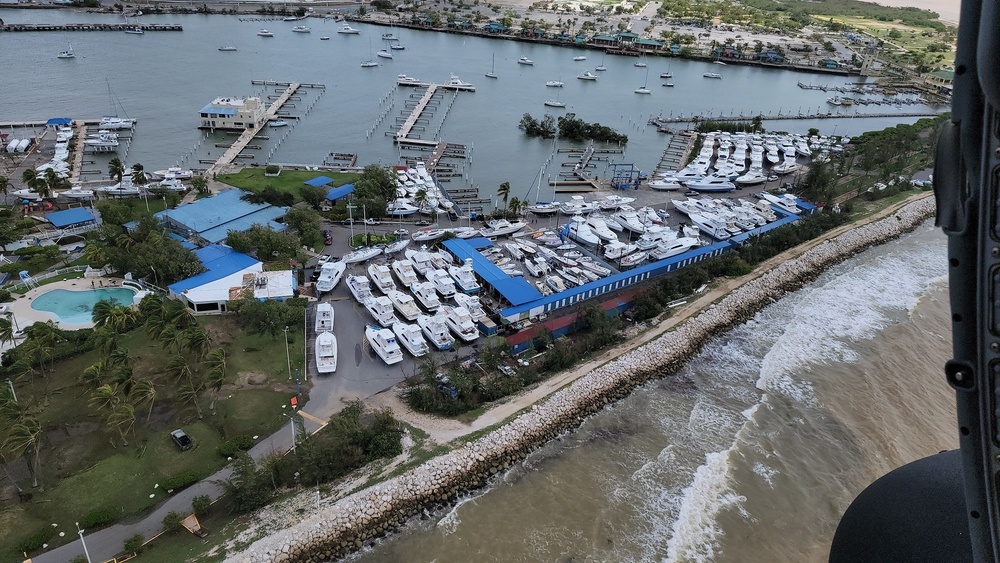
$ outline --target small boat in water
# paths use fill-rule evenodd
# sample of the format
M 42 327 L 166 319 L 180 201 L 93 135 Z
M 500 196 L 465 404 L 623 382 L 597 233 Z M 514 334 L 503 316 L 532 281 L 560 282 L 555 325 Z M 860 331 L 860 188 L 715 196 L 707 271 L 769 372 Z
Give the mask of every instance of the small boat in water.
M 403 358 L 401 349 L 392 330 L 366 325 L 365 335 L 367 340 L 377 354 L 386 364 L 391 365 L 401 362 Z
M 266 29 L 260 29 L 257 33 L 258 36 L 265 37 L 273 37 L 273 32 L 270 31 Z
M 533 65 L 534 63 L 532 60 L 524 56 L 523 56 L 518 59 L 518 64 L 527 65 Z
M 128 28 L 125 29 L 125 33 L 128 34 L 140 35 L 144 34 L 144 32 L 142 28 L 137 26 L 136 27 Z
M 596 81 L 598 77 L 589 71 L 585 71 L 576 77 L 579 79 L 587 81 Z
M 71 46 L 66 50 L 60 52 L 57 56 L 57 58 L 64 59 L 70 59 L 75 58 L 75 53 Z
M 299 25 L 300 26 L 295 26 L 292 28 L 292 32 L 301 33 L 311 33 L 311 29 L 307 26 L 303 26 Z
M 274 128 L 279 127 L 284 127 L 289 125 L 288 121 L 282 120 L 273 120 L 267 122 L 267 125 Z
M 389 51 L 382 49 L 384 50 L 379 50 L 376 54 L 376 56 L 383 58 L 392 59 L 394 58 L 392 53 Z
M 322 36 L 321 35 L 320 40 L 328 40 L 331 38 L 328 36 Z
M 359 34 L 359 30 L 352 27 L 348 24 L 345 23 L 336 33 L 343 34 Z
M 226 46 L 220 47 L 217 49 L 222 52 L 233 52 L 237 51 L 237 47 L 229 45 L 230 46 Z
M 720 79 L 722 78 L 722 75 L 718 73 L 705 73 L 704 72 L 703 77 L 707 78 Z

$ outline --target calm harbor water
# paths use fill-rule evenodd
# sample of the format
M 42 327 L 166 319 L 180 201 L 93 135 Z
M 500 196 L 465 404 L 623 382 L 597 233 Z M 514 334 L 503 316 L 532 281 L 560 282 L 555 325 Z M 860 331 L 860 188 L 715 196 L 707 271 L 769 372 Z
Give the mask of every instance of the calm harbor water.
M 586 421 L 580 429 L 542 448 L 484 490 L 454 508 L 411 524 L 406 530 L 349 559 L 366 562 L 448 562 L 625 561 L 786 562 L 825 561 L 836 524 L 853 497 L 883 473 L 914 459 L 956 447 L 953 395 L 941 376 L 950 348 L 944 237 L 928 224 L 912 235 L 859 255 L 715 341 L 681 371 L 665 375 Z
M 142 15 L 143 23 L 179 23 L 184 32 L 151 32 L 141 36 L 114 32 L 49 32 L 0 34 L 0 49 L 4 54 L 4 78 L 0 83 L 0 121 L 43 119 L 56 116 L 98 117 L 111 111 L 108 83 L 118 102 L 116 112 L 140 119 L 125 160 L 152 170 L 176 164 L 205 168 L 197 160 L 217 158 L 223 149 L 213 146 L 233 139 L 219 134 L 207 138 L 197 128 L 198 110 L 217 96 L 274 95 L 274 87 L 251 86 L 252 79 L 326 84 L 326 90 L 305 90 L 290 112 L 304 117 L 293 129 L 273 130 L 254 160 L 318 165 L 330 152 L 358 153 L 360 163 L 396 163 L 401 155 L 386 134 L 414 91 L 394 86 L 398 73 L 428 81 L 446 82 L 452 73 L 477 86 L 476 93 L 446 94 L 421 136 L 472 147 L 471 161 L 461 162 L 466 176 L 445 186 L 472 185 L 491 190 L 509 180 L 517 196 L 525 196 L 552 150 L 554 142 L 527 139 L 516 126 L 524 112 L 540 117 L 546 112 L 543 102 L 558 95 L 570 111 L 587 121 L 605 124 L 630 135 L 625 154 L 613 158 L 651 172 L 667 144 L 667 136 L 646 125 L 651 116 L 708 113 L 794 113 L 829 109 L 826 92 L 798 89 L 797 82 L 843 86 L 849 78 L 730 65 L 725 67 L 681 60 L 650 58 L 648 71 L 633 66 L 636 58 L 609 56 L 602 60 L 608 68 L 595 83 L 575 79 L 578 74 L 602 63 L 601 51 L 587 51 L 588 61 L 571 61 L 580 51 L 568 48 L 395 28 L 405 49 L 371 70 L 359 66 L 383 46 L 380 37 L 388 28 L 355 23 L 360 35 L 337 34 L 338 22 L 309 19 L 312 34 L 292 33 L 293 22 L 241 22 L 233 16 Z M 802 132 L 816 126 L 826 133 L 854 134 L 914 118 L 845 119 L 773 122 L 767 128 Z M 4 21 L 52 23 L 119 22 L 121 16 L 50 10 L 2 10 Z M 898 112 L 926 110 L 924 106 L 869 106 L 870 111 Z M 564 158 L 557 157 L 548 162 L 544 177 L 557 176 Z M 661 87 L 660 72 L 673 72 L 675 88 Z M 77 59 L 60 60 L 55 55 L 72 45 Z M 105 171 L 107 157 L 97 157 L 89 169 Z M 703 72 L 722 70 L 723 81 L 703 78 Z M 495 55 L 498 80 L 485 78 Z M 633 90 L 647 82 L 653 95 L 636 95 Z M 535 66 L 515 64 L 520 55 L 534 59 Z M 276 35 L 267 39 L 255 35 L 264 26 Z M 545 88 L 549 80 L 562 80 L 564 89 Z M 236 45 L 237 52 L 218 52 L 222 45 Z M 538 198 L 549 199 L 552 189 L 544 186 Z

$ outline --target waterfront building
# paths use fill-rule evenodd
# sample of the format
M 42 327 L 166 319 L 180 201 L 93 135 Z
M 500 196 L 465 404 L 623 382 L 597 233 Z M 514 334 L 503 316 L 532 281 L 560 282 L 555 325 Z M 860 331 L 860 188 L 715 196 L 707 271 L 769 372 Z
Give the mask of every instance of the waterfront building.
M 256 129 L 264 119 L 266 108 L 259 97 L 238 98 L 234 97 L 218 97 L 200 110 L 200 129 L 240 130 Z
M 168 209 L 153 215 L 170 230 L 198 245 L 221 243 L 226 239 L 230 231 L 243 232 L 258 223 L 275 231 L 283 231 L 287 226 L 277 221 L 287 213 L 287 208 L 263 203 L 252 203 L 241 199 L 247 192 L 237 189 L 230 189 L 211 197 L 201 199 L 174 209 Z
M 225 246 L 213 244 L 194 251 L 206 271 L 168 286 L 169 297 L 183 301 L 194 313 L 226 313 L 228 301 L 243 298 L 254 298 L 260 300 L 281 300 L 294 297 L 296 292 L 295 272 L 291 270 L 263 271 L 263 264 L 252 257 Z
M 937 70 L 923 75 L 924 83 L 942 93 L 951 93 L 954 76 L 954 71 L 950 70 Z

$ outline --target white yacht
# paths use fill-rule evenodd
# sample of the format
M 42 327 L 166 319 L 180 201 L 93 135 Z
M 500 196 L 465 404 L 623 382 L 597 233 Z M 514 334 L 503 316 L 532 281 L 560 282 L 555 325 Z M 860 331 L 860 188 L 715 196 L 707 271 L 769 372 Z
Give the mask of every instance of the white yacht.
M 756 185 L 766 182 L 767 177 L 766 176 L 761 168 L 751 167 L 747 173 L 736 178 L 734 183 L 740 186 Z
M 567 290 L 565 283 L 558 275 L 551 275 L 545 278 L 545 282 L 551 290 L 557 293 Z
M 635 245 L 640 250 L 650 250 L 666 242 L 676 240 L 677 234 L 669 227 L 652 226 L 636 240 Z
M 799 170 L 800 166 L 795 160 L 794 154 L 790 157 L 786 157 L 783 161 L 772 168 L 772 172 L 781 175 L 789 174 Z
M 789 194 L 784 194 L 780 196 L 775 196 L 767 192 L 762 192 L 761 195 L 762 200 L 788 213 L 797 214 L 801 213 L 801 209 L 797 205 L 797 199 L 793 196 Z
M 80 186 L 73 186 L 68 190 L 61 192 L 60 195 L 73 199 L 79 199 L 86 200 L 93 199 L 94 195 L 94 191 L 82 189 Z
M 340 260 L 347 264 L 356 263 L 368 260 L 382 254 L 382 249 L 374 247 L 360 247 L 344 255 Z
M 648 258 L 648 253 L 644 251 L 640 251 L 628 255 L 622 258 L 618 263 L 624 268 L 637 266 Z
M 559 208 L 555 203 L 545 202 L 535 202 L 534 204 L 530 205 L 526 208 L 527 211 L 536 215 L 545 216 L 549 216 L 558 212 Z
M 403 358 L 401 349 L 392 330 L 369 325 L 366 326 L 365 335 L 367 340 L 377 354 L 386 364 L 391 365 L 401 362 Z
M 320 275 L 316 283 L 316 290 L 321 295 L 332 291 L 340 281 L 346 269 L 346 264 L 340 260 L 335 262 L 327 262 L 320 267 Z
M 410 239 L 406 238 L 400 238 L 384 246 L 383 250 L 383 254 L 387 255 L 387 256 L 404 250 L 410 243 Z
M 124 177 L 120 183 L 110 186 L 106 186 L 97 188 L 96 191 L 107 197 L 136 197 L 142 192 L 138 186 L 134 186 L 128 177 Z
M 573 59 L 573 61 L 582 61 L 587 60 L 587 57 L 585 56 L 579 55 L 581 56 L 575 56 Z
M 111 152 L 116 150 L 119 145 L 118 135 L 107 130 L 102 129 L 97 136 L 89 136 L 84 141 L 84 146 L 96 152 Z
M 574 216 L 569 224 L 568 237 L 585 246 L 591 247 L 595 247 L 601 242 L 601 238 L 592 232 L 584 217 L 580 216 Z
M 414 321 L 421 312 L 413 297 L 408 294 L 398 290 L 391 290 L 386 294 L 396 311 L 407 321 Z
M 389 267 L 384 264 L 371 264 L 367 269 L 368 275 L 371 280 L 377 289 L 386 295 L 391 291 L 396 289 L 392 277 L 392 273 Z
M 643 233 L 645 230 L 645 226 L 634 209 L 628 206 L 624 206 L 611 217 L 620 224 L 623 228 L 636 233 Z
M 176 179 L 165 179 L 150 187 L 180 193 L 187 192 L 188 187 L 181 182 L 183 181 Z
M 368 279 L 366 277 L 358 275 L 348 275 L 347 278 L 346 283 L 351 293 L 359 304 L 363 304 L 369 299 L 373 297 Z
M 270 31 L 266 29 L 260 29 L 257 33 L 258 36 L 265 37 L 273 37 L 273 32 Z
M 336 337 L 332 332 L 328 330 L 320 333 L 316 338 L 315 343 L 315 360 L 318 373 L 322 374 L 335 372 L 337 368 L 338 344 Z
M 359 30 L 351 27 L 350 25 L 345 23 L 336 33 L 343 34 L 359 34 Z
M 722 75 L 718 73 L 704 73 L 703 76 L 707 78 L 720 79 L 722 78 Z
M 12 191 L 10 194 L 20 199 L 35 201 L 42 199 L 40 194 L 28 188 Z
M 633 244 L 628 244 L 617 241 L 613 241 L 604 246 L 604 258 L 611 260 L 619 260 L 636 251 L 637 247 Z
M 300 25 L 298 26 L 294 26 L 291 31 L 293 32 L 300 33 L 311 33 L 311 28 L 307 26 L 304 26 Z
M 616 194 L 609 194 L 595 202 L 600 210 L 609 212 L 617 210 L 624 205 L 630 204 L 635 201 L 636 198 L 620 196 Z
M 379 50 L 376 54 L 376 56 L 383 58 L 392 59 L 394 58 L 393 54 L 389 51 L 384 49 L 383 50 Z
M 392 330 L 396 337 L 398 342 L 411 354 L 415 357 L 420 357 L 426 355 L 429 351 L 429 347 L 425 339 L 419 326 L 400 322 L 393 324 Z
M 736 185 L 729 181 L 718 177 L 708 177 L 695 181 L 690 181 L 685 184 L 689 189 L 701 192 L 707 192 L 711 193 L 735 191 Z
M 319 303 L 316 308 L 316 316 L 314 326 L 317 334 L 327 331 L 333 331 L 335 318 L 334 313 L 334 309 L 330 303 Z
M 445 299 L 453 297 L 456 293 L 456 289 L 454 281 L 448 273 L 448 272 L 443 269 L 434 269 L 428 276 L 428 281 L 433 284 L 436 291 Z
M 487 317 L 487 314 L 483 308 L 480 300 L 478 297 L 459 293 L 455 295 L 455 300 L 458 305 L 468 310 L 474 322 L 476 322 Z
M 534 277 L 541 277 L 550 273 L 551 272 L 551 268 L 545 259 L 541 257 L 537 257 L 524 262 L 525 269 Z
M 689 217 L 694 225 L 707 235 L 718 240 L 724 240 L 730 238 L 731 235 L 725 227 L 724 222 L 714 215 L 701 213 L 689 213 Z
M 600 277 L 605 277 L 611 274 L 613 272 L 608 268 L 603 266 L 593 261 L 580 261 L 580 268 L 587 270 L 595 274 Z
M 388 327 L 397 320 L 394 314 L 393 304 L 389 298 L 384 296 L 372 297 L 365 300 L 363 304 L 368 311 L 379 324 L 384 327 Z
M 669 241 L 665 241 L 653 249 L 649 250 L 649 257 L 654 260 L 661 260 L 681 254 L 701 245 L 700 239 L 689 237 L 680 237 Z
M 103 116 L 98 125 L 99 130 L 116 130 L 131 129 L 135 124 L 136 119 L 118 117 L 117 115 Z
M 462 306 L 454 307 L 444 305 L 441 309 L 444 314 L 444 318 L 447 325 L 451 330 L 455 334 L 464 342 L 469 342 L 473 341 L 479 337 L 479 332 L 472 319 L 470 312 Z
M 514 260 L 523 260 L 525 257 L 523 250 L 515 243 L 504 243 L 503 247 Z
M 418 207 L 413 205 L 406 199 L 401 199 L 395 200 L 388 205 L 386 210 L 386 214 L 393 217 L 401 217 L 414 215 L 419 211 Z
M 435 228 L 423 228 L 411 233 L 410 238 L 415 241 L 424 242 L 435 240 L 444 236 L 445 232 L 443 229 Z
M 588 81 L 595 81 L 599 78 L 594 74 L 589 71 L 585 71 L 577 76 L 578 79 Z
M 534 64 L 533 60 L 530 59 L 524 56 L 522 56 L 517 60 L 518 64 L 526 65 L 530 65 L 529 66 Z
M 412 284 L 410 288 L 419 303 L 426 309 L 430 311 L 435 311 L 442 305 L 432 282 L 421 282 Z
M 457 287 L 466 293 L 473 293 L 478 292 L 481 288 L 476 279 L 474 270 L 471 263 L 471 259 L 467 259 L 465 264 L 461 266 L 449 266 L 447 270 L 449 274 L 453 279 Z
M 391 269 L 403 287 L 409 287 L 419 281 L 419 277 L 413 267 L 413 263 L 406 259 L 402 260 L 397 260 L 392 262 Z
M 512 223 L 504 219 L 496 219 L 488 222 L 487 227 L 480 230 L 482 236 L 487 238 L 510 235 L 522 229 L 528 225 L 522 221 L 516 221 Z
M 443 317 L 439 315 L 420 315 L 417 320 L 417 324 L 421 329 L 424 335 L 432 345 L 439 350 L 450 350 L 454 344 L 454 339 L 449 332 L 448 328 Z
M 427 278 L 431 272 L 435 269 L 431 257 L 431 253 L 424 247 L 423 247 L 419 250 L 414 250 L 412 249 L 406 250 L 404 254 L 407 259 L 411 261 L 414 269 L 421 275 Z
M 649 188 L 658 191 L 673 191 L 680 190 L 682 186 L 676 179 L 663 178 L 648 182 Z
M 560 88 L 564 86 L 564 83 L 560 81 L 547 81 L 545 85 L 547 86 L 545 87 L 558 87 Z
M 60 52 L 57 56 L 57 58 L 64 59 L 70 59 L 75 58 L 75 53 L 71 46 L 66 50 Z

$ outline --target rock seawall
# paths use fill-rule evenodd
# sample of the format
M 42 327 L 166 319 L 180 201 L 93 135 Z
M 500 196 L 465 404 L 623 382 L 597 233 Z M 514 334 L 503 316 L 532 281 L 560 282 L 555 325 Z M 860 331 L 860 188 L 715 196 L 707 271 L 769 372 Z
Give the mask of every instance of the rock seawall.
M 430 505 L 448 502 L 465 492 L 483 486 L 491 476 L 510 467 L 545 442 L 580 425 L 586 417 L 626 395 L 649 379 L 675 371 L 698 352 L 709 339 L 753 317 L 762 308 L 817 277 L 826 269 L 871 246 L 887 242 L 916 227 L 935 212 L 934 198 L 927 197 L 909 204 L 881 220 L 855 228 L 811 248 L 795 259 L 786 261 L 736 289 L 682 325 L 606 363 L 516 417 L 513 421 L 455 450 L 432 459 L 402 475 L 350 495 L 293 526 L 256 541 L 244 551 L 227 559 L 240 562 L 320 562 L 333 560 L 361 547 L 364 541 L 382 535 Z

